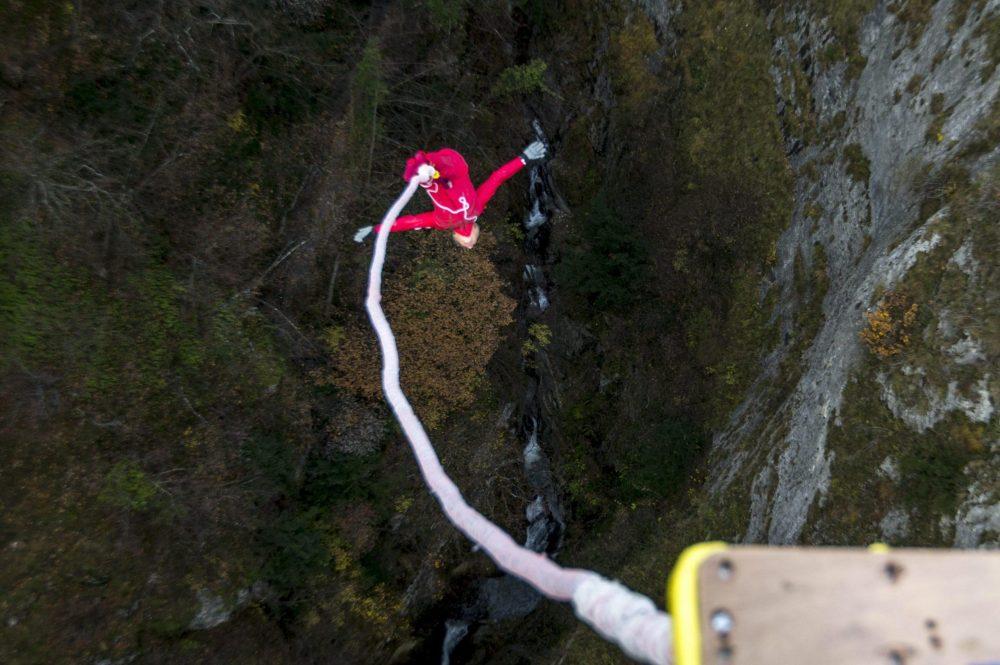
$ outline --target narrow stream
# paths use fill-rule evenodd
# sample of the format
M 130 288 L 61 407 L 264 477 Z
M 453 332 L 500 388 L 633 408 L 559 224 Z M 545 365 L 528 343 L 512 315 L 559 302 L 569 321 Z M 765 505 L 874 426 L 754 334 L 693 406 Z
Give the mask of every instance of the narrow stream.
M 527 524 L 524 546 L 534 551 L 556 555 L 561 545 L 565 524 L 556 486 L 553 481 L 549 460 L 540 442 L 545 433 L 545 424 L 541 419 L 540 378 L 536 365 L 525 361 L 523 368 L 528 379 L 520 410 L 522 438 L 525 443 L 523 450 L 523 472 L 536 497 L 524 508 Z M 507 574 L 479 581 L 472 602 L 456 610 L 457 616 L 446 621 L 441 656 L 441 665 L 450 665 L 455 648 L 482 623 L 524 617 L 535 609 L 542 596 L 521 580 Z M 543 267 L 548 238 L 548 227 L 554 208 L 544 164 L 530 168 L 529 179 L 531 206 L 522 223 L 525 234 L 524 248 L 528 259 L 523 270 L 526 303 L 523 309 L 526 326 L 535 321 L 549 306 L 547 277 Z M 538 140 L 547 141 L 539 123 L 535 120 L 533 127 Z

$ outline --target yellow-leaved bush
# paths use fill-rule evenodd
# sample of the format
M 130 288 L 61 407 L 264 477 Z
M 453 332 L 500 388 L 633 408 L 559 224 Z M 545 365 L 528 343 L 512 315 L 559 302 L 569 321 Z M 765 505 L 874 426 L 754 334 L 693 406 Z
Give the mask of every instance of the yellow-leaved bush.
M 418 256 L 395 273 L 385 275 L 383 286 L 383 305 L 395 334 L 400 353 L 402 386 L 415 410 L 428 427 L 436 427 L 451 411 L 472 405 L 477 386 L 488 362 L 498 347 L 502 337 L 502 329 L 511 323 L 516 302 L 502 292 L 503 283 L 488 255 L 496 242 L 491 234 L 484 231 L 476 248 L 470 251 L 459 248 L 443 233 L 414 232 L 393 238 L 397 242 L 415 243 L 418 248 Z M 381 359 L 374 334 L 366 319 L 347 324 L 343 335 L 337 335 L 330 375 L 321 379 L 370 399 L 381 399 Z
M 887 358 L 899 354 L 909 345 L 911 332 L 918 313 L 918 304 L 910 301 L 906 295 L 898 292 L 891 291 L 886 293 L 876 310 L 865 314 L 868 323 L 859 335 L 873 354 L 881 358 Z

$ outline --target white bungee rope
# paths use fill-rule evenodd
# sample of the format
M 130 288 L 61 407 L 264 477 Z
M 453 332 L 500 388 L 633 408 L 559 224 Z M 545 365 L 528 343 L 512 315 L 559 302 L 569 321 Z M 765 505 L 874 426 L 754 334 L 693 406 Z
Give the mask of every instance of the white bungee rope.
M 467 504 L 458 488 L 445 472 L 427 435 L 401 388 L 399 378 L 399 356 L 393 332 L 381 307 L 381 278 L 390 229 L 422 180 L 429 177 L 426 169 L 414 176 L 383 218 L 376 240 L 370 268 L 366 307 L 379 341 L 383 357 L 382 379 L 385 396 L 405 434 L 427 485 L 439 501 L 448 519 L 463 533 L 482 548 L 501 569 L 525 581 L 550 599 L 572 603 L 577 616 L 606 639 L 616 643 L 633 659 L 657 665 L 669 665 L 672 661 L 670 616 L 657 609 L 652 600 L 588 570 L 562 568 L 544 555 L 521 547 L 509 535 Z

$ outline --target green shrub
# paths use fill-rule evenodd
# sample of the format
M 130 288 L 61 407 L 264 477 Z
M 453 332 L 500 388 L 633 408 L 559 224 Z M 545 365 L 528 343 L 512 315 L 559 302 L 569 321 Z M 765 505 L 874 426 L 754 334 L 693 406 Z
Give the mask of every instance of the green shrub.
M 929 107 L 930 112 L 933 116 L 925 132 L 925 140 L 929 142 L 940 142 L 944 140 L 943 129 L 945 123 L 950 115 L 945 108 L 945 95 L 942 93 L 936 93 L 932 95 Z
M 280 597 L 304 586 L 311 577 L 328 569 L 332 554 L 327 546 L 328 535 L 323 526 L 322 511 L 316 507 L 298 512 L 286 511 L 259 532 L 259 542 L 264 549 L 265 561 L 262 573 L 265 580 L 277 590 Z
M 352 150 L 356 153 L 368 154 L 382 130 L 378 115 L 378 110 L 388 91 L 382 72 L 383 56 L 378 44 L 374 38 L 369 40 L 364 49 L 353 76 L 350 89 L 351 106 L 350 111 L 350 141 Z
M 942 113 L 944 109 L 945 97 L 944 93 L 936 93 L 932 95 L 930 106 L 930 112 L 935 115 Z
M 110 505 L 135 511 L 145 510 L 153 506 L 157 491 L 157 487 L 148 477 L 137 464 L 131 461 L 124 461 L 116 463 L 105 479 L 104 486 L 99 496 L 99 500 Z
M 301 497 L 311 505 L 328 506 L 336 503 L 364 498 L 371 498 L 386 490 L 385 483 L 377 478 L 379 460 L 377 455 L 362 456 L 343 454 L 310 457 Z
M 298 81 L 294 72 L 278 66 L 271 68 L 266 67 L 257 77 L 248 82 L 244 104 L 248 118 L 260 129 L 275 131 L 287 128 L 301 121 L 311 112 L 318 107 L 318 100 L 315 92 Z
M 524 13 L 536 31 L 542 32 L 546 31 L 555 19 L 561 18 L 565 18 L 565 8 L 559 3 L 554 3 L 549 0 L 512 0 L 510 4 Z
M 279 434 L 267 432 L 258 432 L 248 438 L 241 451 L 243 457 L 272 487 L 277 494 L 294 494 L 296 487 L 296 466 L 291 445 Z
M 116 401 L 123 392 L 131 394 L 136 403 L 146 399 L 155 400 L 152 404 L 159 404 L 158 398 L 165 396 L 170 378 L 183 369 L 195 374 L 200 367 L 202 355 L 201 343 L 191 322 L 182 312 L 180 298 L 185 289 L 164 266 L 155 266 L 129 277 L 122 293 L 105 305 L 99 316 L 92 354 L 89 358 L 84 385 L 92 398 Z
M 844 156 L 847 163 L 846 168 L 848 174 L 854 180 L 859 183 L 866 184 L 870 177 L 870 162 L 864 153 L 861 147 L 858 143 L 852 143 L 844 147 Z
M 72 2 L 33 2 L 5 2 L 0 8 L 0 20 L 10 37 L 24 38 L 45 45 L 61 39 L 70 28 L 75 8 Z
M 823 55 L 823 59 L 828 65 L 838 60 L 846 60 L 848 65 L 847 76 L 854 79 L 865 66 L 866 60 L 859 50 L 859 32 L 861 21 L 865 15 L 874 9 L 875 4 L 874 0 L 812 0 L 811 4 L 821 15 L 825 15 L 833 37 Z
M 546 62 L 540 59 L 535 59 L 525 64 L 506 68 L 499 76 L 491 91 L 497 96 L 506 96 L 525 95 L 537 92 L 549 91 L 544 82 L 544 76 L 548 66 Z
M 66 352 L 76 345 L 78 333 L 69 323 L 70 318 L 81 313 L 84 298 L 80 295 L 81 285 L 78 276 L 60 264 L 40 244 L 38 230 L 24 219 L 13 219 L 4 211 L 0 211 L 0 263 L 4 268 L 0 275 L 0 357 L 5 361 L 13 360 L 29 367 L 38 367 L 48 365 L 67 365 Z
M 626 117 L 634 117 L 651 108 L 650 101 L 663 93 L 663 85 L 650 69 L 650 63 L 656 60 L 655 55 L 659 47 L 652 21 L 642 13 L 638 13 L 619 31 L 612 35 L 610 53 L 610 68 L 616 96 Z
M 960 157 L 980 155 L 990 151 L 1000 142 L 1000 96 L 994 100 L 990 111 L 976 123 L 973 131 L 972 138 L 966 147 L 961 152 Z
M 528 333 L 528 338 L 523 341 L 522 346 L 522 355 L 529 356 L 548 346 L 551 342 L 552 334 L 550 327 L 542 323 L 533 323 L 529 326 Z
M 666 497 L 684 485 L 701 454 L 707 446 L 707 438 L 700 428 L 685 419 L 667 417 L 653 419 L 643 431 L 636 431 L 623 459 L 616 464 L 623 500 L 632 500 L 646 497 L 661 498 Z
M 981 82 L 985 84 L 992 75 L 1000 61 L 1000 13 L 995 12 L 982 19 L 974 34 L 980 38 L 984 38 L 986 42 L 986 63 L 980 71 Z
M 915 48 L 919 39 L 931 17 L 934 0 L 905 0 L 905 2 L 890 3 L 888 8 L 890 12 L 895 13 L 898 19 L 905 25 L 910 48 Z
M 466 8 L 467 0 L 426 0 L 426 5 L 433 25 L 439 30 L 446 32 L 450 32 L 461 25 L 464 18 Z
M 960 441 L 939 437 L 913 437 L 909 444 L 902 448 L 899 461 L 902 486 L 907 488 L 903 496 L 908 504 L 924 511 L 924 515 L 949 515 L 954 513 L 962 490 L 966 487 L 967 480 L 964 473 L 965 466 L 973 457 Z
M 567 493 L 574 523 L 586 524 L 599 518 L 608 511 L 609 497 L 613 492 L 614 482 L 608 482 L 607 474 L 608 466 L 603 460 L 605 431 L 610 421 L 608 396 L 594 391 L 585 394 L 565 404 L 559 416 L 558 426 L 567 445 L 558 458 L 560 476 Z
M 123 131 L 124 128 L 146 127 L 156 117 L 161 123 L 164 114 L 169 115 L 188 103 L 185 88 L 192 83 L 190 68 L 186 67 L 173 45 L 167 45 L 155 39 L 150 39 L 124 64 L 108 67 L 103 61 L 87 67 L 74 68 L 74 73 L 69 79 L 58 111 L 63 121 L 92 129 L 109 140 L 138 144 L 142 139 Z
M 584 302 L 592 313 L 626 310 L 648 292 L 647 283 L 652 277 L 645 250 L 635 229 L 620 218 L 607 203 L 602 193 L 592 203 L 580 221 L 579 243 L 568 249 L 556 270 L 556 280 L 576 298 Z
M 914 179 L 913 189 L 921 198 L 919 220 L 925 220 L 947 204 L 950 199 L 958 192 L 967 190 L 971 183 L 968 170 L 954 162 L 948 162 L 934 171 L 929 164 L 917 173 Z

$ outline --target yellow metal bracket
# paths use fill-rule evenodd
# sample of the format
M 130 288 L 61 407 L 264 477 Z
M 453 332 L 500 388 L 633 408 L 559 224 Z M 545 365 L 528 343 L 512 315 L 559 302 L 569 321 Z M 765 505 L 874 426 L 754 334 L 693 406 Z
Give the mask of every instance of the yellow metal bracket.
M 667 595 L 673 622 L 674 648 L 677 665 L 700 665 L 702 650 L 698 592 L 698 572 L 703 562 L 712 555 L 728 549 L 728 545 L 723 542 L 705 542 L 688 547 L 681 554 L 668 580 Z

